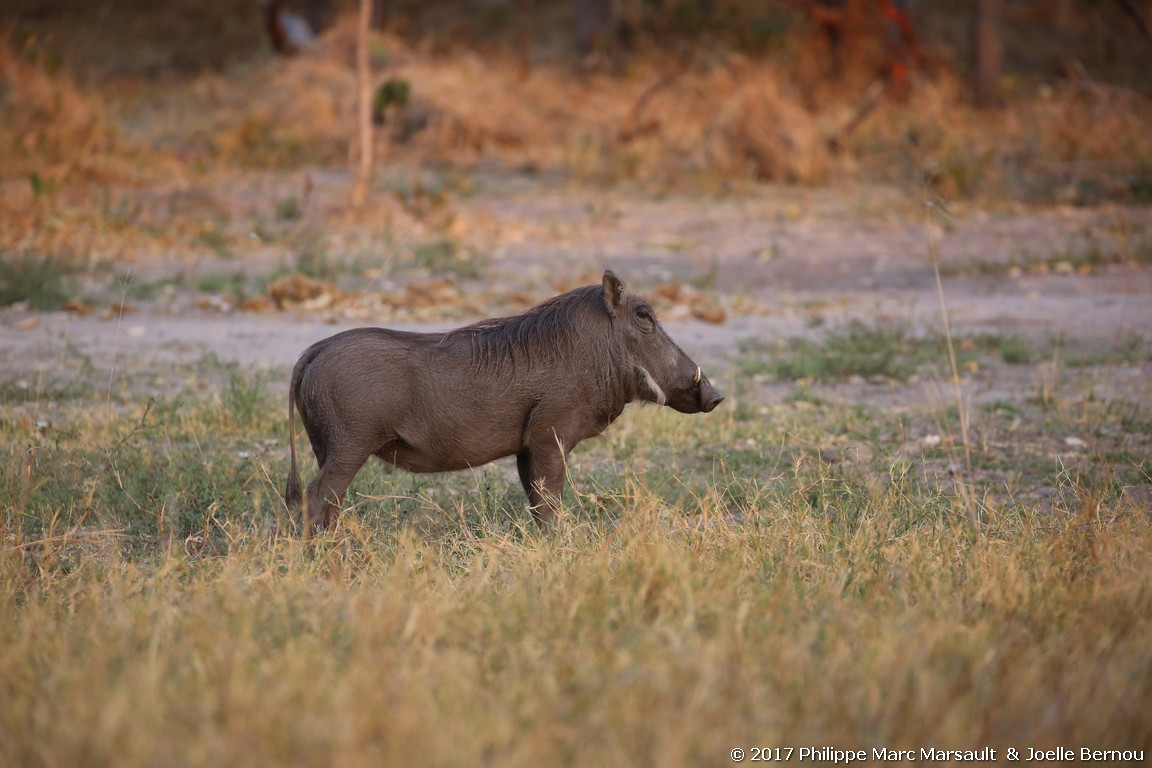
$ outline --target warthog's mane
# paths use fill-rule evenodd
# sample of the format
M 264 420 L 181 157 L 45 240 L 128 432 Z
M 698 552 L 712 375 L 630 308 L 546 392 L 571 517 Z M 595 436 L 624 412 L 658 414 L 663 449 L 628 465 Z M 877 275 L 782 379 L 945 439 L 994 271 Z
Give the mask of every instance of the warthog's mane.
M 603 348 L 595 357 L 607 357 L 606 332 L 608 326 L 602 286 L 594 285 L 576 289 L 549 299 L 519 315 L 483 320 L 450 332 L 446 337 L 463 336 L 469 339 L 477 368 L 488 369 L 508 365 L 531 368 L 536 363 L 544 364 L 571 357 L 579 350 Z

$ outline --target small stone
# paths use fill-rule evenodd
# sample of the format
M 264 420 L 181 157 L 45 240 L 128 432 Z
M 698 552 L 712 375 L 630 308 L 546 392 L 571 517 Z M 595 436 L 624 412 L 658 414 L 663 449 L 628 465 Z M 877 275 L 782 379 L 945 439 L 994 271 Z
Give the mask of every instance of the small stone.
M 253 296 L 245 298 L 241 303 L 240 309 L 245 312 L 258 313 L 267 312 L 274 309 L 274 304 L 270 299 L 264 296 Z
M 693 317 L 708 323 L 715 324 L 721 324 L 725 322 L 726 318 L 726 312 L 717 300 L 713 298 L 704 296 L 698 296 L 693 298 L 690 306 L 690 310 Z

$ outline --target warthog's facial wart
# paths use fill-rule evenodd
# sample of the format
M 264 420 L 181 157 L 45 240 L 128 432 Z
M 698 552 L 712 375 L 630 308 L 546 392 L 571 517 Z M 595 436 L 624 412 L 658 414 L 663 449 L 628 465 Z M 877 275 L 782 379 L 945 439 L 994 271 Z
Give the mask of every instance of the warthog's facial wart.
M 667 397 L 664 392 L 651 375 L 647 369 L 642 366 L 637 366 L 640 377 L 648 392 L 652 397 L 653 401 L 659 405 L 665 405 L 667 402 Z

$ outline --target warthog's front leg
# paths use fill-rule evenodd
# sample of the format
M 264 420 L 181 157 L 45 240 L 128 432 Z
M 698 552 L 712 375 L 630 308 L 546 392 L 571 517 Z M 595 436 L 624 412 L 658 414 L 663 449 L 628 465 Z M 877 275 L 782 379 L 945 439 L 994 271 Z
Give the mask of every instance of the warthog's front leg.
M 541 441 L 529 445 L 517 455 L 517 466 L 521 482 L 530 503 L 533 516 L 539 526 L 546 530 L 550 528 L 556 516 L 558 503 L 561 497 L 565 481 L 566 465 L 565 459 L 567 451 L 562 448 L 556 437 L 550 436 L 549 442 Z

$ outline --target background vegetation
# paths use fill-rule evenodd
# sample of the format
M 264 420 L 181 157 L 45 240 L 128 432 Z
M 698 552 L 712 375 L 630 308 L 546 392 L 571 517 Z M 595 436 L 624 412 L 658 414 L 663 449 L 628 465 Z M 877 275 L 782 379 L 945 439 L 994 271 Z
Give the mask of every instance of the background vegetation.
M 477 173 L 517 174 L 581 184 L 622 184 L 657 195 L 684 190 L 731 194 L 763 181 L 810 185 L 864 181 L 894 184 L 919 196 L 1045 203 L 1147 203 L 1152 197 L 1152 105 L 1146 73 L 1152 64 L 1152 45 L 1118 2 L 1004 2 L 998 29 L 1004 56 L 982 107 L 973 106 L 970 2 L 907 3 L 916 48 L 910 48 L 870 3 L 852 0 L 838 25 L 829 26 L 813 3 L 684 2 L 649 3 L 381 3 L 370 43 L 372 84 L 379 89 L 374 200 L 391 200 L 404 214 L 387 213 L 390 237 L 449 243 L 459 237 L 444 201 L 476 192 Z M 350 209 L 317 210 L 310 191 L 344 167 L 354 149 L 356 104 L 355 23 L 347 3 L 323 4 L 323 35 L 297 57 L 273 53 L 257 2 L 84 3 L 19 0 L 0 8 L 0 253 L 71 262 L 83 270 L 159 252 L 178 258 L 206 253 L 238 257 L 285 243 L 312 267 L 318 222 L 373 220 Z M 403 230 L 412 218 L 426 231 L 418 236 Z M 583 7 L 592 15 L 582 26 L 574 16 Z M 414 242 L 405 258 L 417 262 Z

